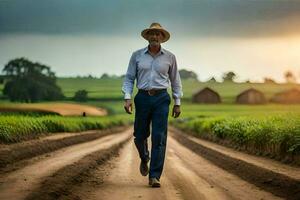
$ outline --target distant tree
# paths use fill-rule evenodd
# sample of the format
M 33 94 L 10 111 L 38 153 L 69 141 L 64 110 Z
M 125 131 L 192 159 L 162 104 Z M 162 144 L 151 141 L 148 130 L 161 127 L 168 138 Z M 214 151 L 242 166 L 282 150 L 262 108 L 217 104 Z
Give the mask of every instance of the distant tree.
M 294 74 L 290 71 L 287 71 L 287 73 L 286 71 L 284 75 L 287 83 L 296 83 L 296 78 Z
M 4 84 L 4 76 L 0 76 L 0 84 Z
M 198 78 L 196 73 L 195 72 L 183 69 L 182 69 L 180 70 L 179 71 L 179 72 L 181 79 L 193 79 L 197 80 L 197 78 Z
M 275 80 L 267 77 L 264 78 L 264 83 L 276 84 L 274 83 L 276 83 Z
M 206 82 L 213 83 L 217 82 L 215 78 L 213 77 L 211 78 Z
M 235 77 L 236 79 L 236 74 L 234 72 L 230 71 L 228 72 L 223 74 L 223 78 L 222 76 L 224 82 L 227 81 L 234 82 Z
M 99 78 L 103 79 L 106 79 L 110 77 L 107 73 L 103 73 L 101 77 Z
M 76 92 L 73 98 L 75 101 L 84 102 L 88 100 L 88 92 L 85 90 L 80 90 L 76 91 Z
M 34 63 L 24 58 L 18 58 L 8 62 L 5 66 L 3 70 L 6 76 L 7 81 L 5 81 L 4 89 L 3 90 L 3 94 L 8 96 L 11 101 L 31 102 L 35 102 L 43 100 L 58 100 L 64 98 L 60 88 L 56 84 L 56 80 L 55 73 L 50 70 L 50 67 L 39 63 L 38 62 Z
M 249 79 L 244 82 L 246 83 L 251 83 L 251 81 Z

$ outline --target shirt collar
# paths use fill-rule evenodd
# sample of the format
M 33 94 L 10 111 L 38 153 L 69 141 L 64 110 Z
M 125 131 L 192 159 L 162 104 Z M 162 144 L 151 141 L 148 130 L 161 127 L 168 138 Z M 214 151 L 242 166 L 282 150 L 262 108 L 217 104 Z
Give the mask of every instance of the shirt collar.
M 163 47 L 161 45 L 160 52 L 159 50 L 158 54 L 165 54 L 166 53 L 165 49 L 161 48 Z M 148 53 L 148 46 L 144 48 L 143 52 L 144 54 Z

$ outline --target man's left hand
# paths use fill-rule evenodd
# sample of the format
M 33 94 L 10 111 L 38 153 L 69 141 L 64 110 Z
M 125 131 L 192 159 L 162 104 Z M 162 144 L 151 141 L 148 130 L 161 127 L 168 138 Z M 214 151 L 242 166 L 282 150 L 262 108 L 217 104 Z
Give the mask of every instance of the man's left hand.
M 176 118 L 179 117 L 180 113 L 181 113 L 180 106 L 181 105 L 174 105 L 173 108 L 172 113 L 172 117 Z

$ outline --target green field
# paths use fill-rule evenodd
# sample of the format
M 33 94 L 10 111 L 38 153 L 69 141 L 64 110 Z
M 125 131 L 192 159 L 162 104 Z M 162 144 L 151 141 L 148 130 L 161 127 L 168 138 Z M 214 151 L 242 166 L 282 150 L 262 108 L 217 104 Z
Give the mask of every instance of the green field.
M 0 115 L 0 141 L 5 143 L 18 142 L 24 140 L 35 138 L 41 135 L 49 134 L 59 132 L 76 132 L 88 130 L 99 129 L 104 129 L 112 127 L 117 126 L 125 125 L 130 123 L 131 119 L 126 116 L 122 115 L 113 116 L 97 117 L 67 117 L 48 115 L 42 116 L 10 115 Z
M 184 95 L 183 98 L 185 100 L 191 100 L 192 94 L 196 92 L 205 87 L 210 87 L 219 93 L 224 103 L 233 103 L 237 95 L 241 92 L 252 87 L 257 89 L 261 91 L 265 94 L 268 99 L 275 93 L 288 89 L 296 87 L 296 88 L 300 89 L 300 85 L 290 84 L 274 84 L 252 83 L 204 83 L 193 80 L 182 80 L 183 90 Z M 121 90 L 123 79 L 102 79 L 80 78 L 59 78 L 57 84 L 62 88 L 64 93 L 66 97 L 72 97 L 77 90 L 82 89 L 86 89 L 89 93 L 88 92 L 89 97 L 93 98 L 104 99 L 122 99 L 122 95 Z
M 295 87 L 300 89 L 300 85 L 287 84 L 237 83 L 203 83 L 192 80 L 182 80 L 184 96 L 182 103 L 182 115 L 177 119 L 170 118 L 171 123 L 179 128 L 193 133 L 197 136 L 216 141 L 224 140 L 228 141 L 232 144 L 255 152 L 264 153 L 275 157 L 282 154 L 287 155 L 300 155 L 300 104 L 289 105 L 277 104 L 253 105 L 240 105 L 234 104 L 235 96 L 244 90 L 252 87 L 262 91 L 269 99 L 274 93 Z M 125 122 L 132 122 L 134 118 L 134 114 L 130 115 L 125 114 L 123 106 L 123 96 L 121 92 L 122 79 L 102 79 L 80 78 L 59 78 L 58 83 L 67 97 L 72 97 L 77 90 L 84 89 L 88 91 L 90 100 L 81 104 L 86 104 L 106 108 L 109 112 L 109 116 L 102 118 L 94 118 L 90 119 L 52 116 L 24 116 L 24 112 L 20 115 L 4 115 L 0 118 L 2 139 L 8 141 L 19 141 L 25 134 L 38 134 L 42 132 L 71 131 L 75 131 L 98 127 L 98 125 L 92 125 L 97 121 L 100 123 L 105 118 L 113 125 L 118 125 L 118 123 L 114 123 L 115 117 L 122 119 L 121 124 Z M 207 86 L 210 87 L 218 92 L 223 100 L 223 104 L 194 104 L 190 101 L 193 93 Z M 64 124 L 70 124 L 64 128 L 60 125 L 55 125 L 58 129 L 49 128 L 45 129 L 40 127 L 44 127 L 45 119 L 49 121 L 56 121 L 49 124 L 53 124 L 60 122 Z M 26 127 L 21 124 L 26 122 Z M 7 99 L 0 102 L 7 102 Z M 173 106 L 170 105 L 170 112 Z M 63 102 L 71 102 L 67 100 Z
M 213 105 L 199 105 L 187 103 L 182 106 L 182 116 L 178 119 L 171 119 L 171 124 L 180 129 L 199 137 L 240 149 L 253 153 L 283 160 L 287 158 L 289 162 L 293 162 L 300 166 L 299 159 L 295 158 L 300 156 L 300 105 L 282 105 L 278 104 L 256 105 L 237 105 L 233 104 Z
M 194 93 L 205 87 L 209 87 L 213 89 L 219 93 L 224 103 L 233 103 L 237 95 L 241 92 L 252 87 L 257 89 L 261 91 L 265 94 L 268 99 L 275 93 L 288 89 L 297 87 L 296 88 L 300 89 L 300 84 L 275 84 L 253 83 L 213 83 L 206 83 L 200 82 L 193 80 L 182 80 L 183 90 L 184 95 L 183 100 L 189 101 Z M 91 98 L 101 100 L 122 100 L 122 94 L 121 90 L 123 79 L 119 78 L 96 79 L 90 78 L 58 78 L 57 83 L 62 89 L 65 96 L 69 98 L 74 96 L 76 91 L 84 89 L 88 91 L 88 96 Z M 0 89 L 2 92 L 3 85 L 0 85 Z M 0 97 L 3 96 L 1 91 L 0 93 Z

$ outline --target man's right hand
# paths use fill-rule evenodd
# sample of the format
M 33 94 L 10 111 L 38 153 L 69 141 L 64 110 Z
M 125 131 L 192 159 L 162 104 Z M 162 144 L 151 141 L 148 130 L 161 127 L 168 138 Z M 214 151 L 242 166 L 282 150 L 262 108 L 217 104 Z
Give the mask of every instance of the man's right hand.
M 132 108 L 133 110 L 132 105 L 131 99 L 125 99 L 124 108 L 126 112 L 126 113 L 131 114 L 132 114 Z

